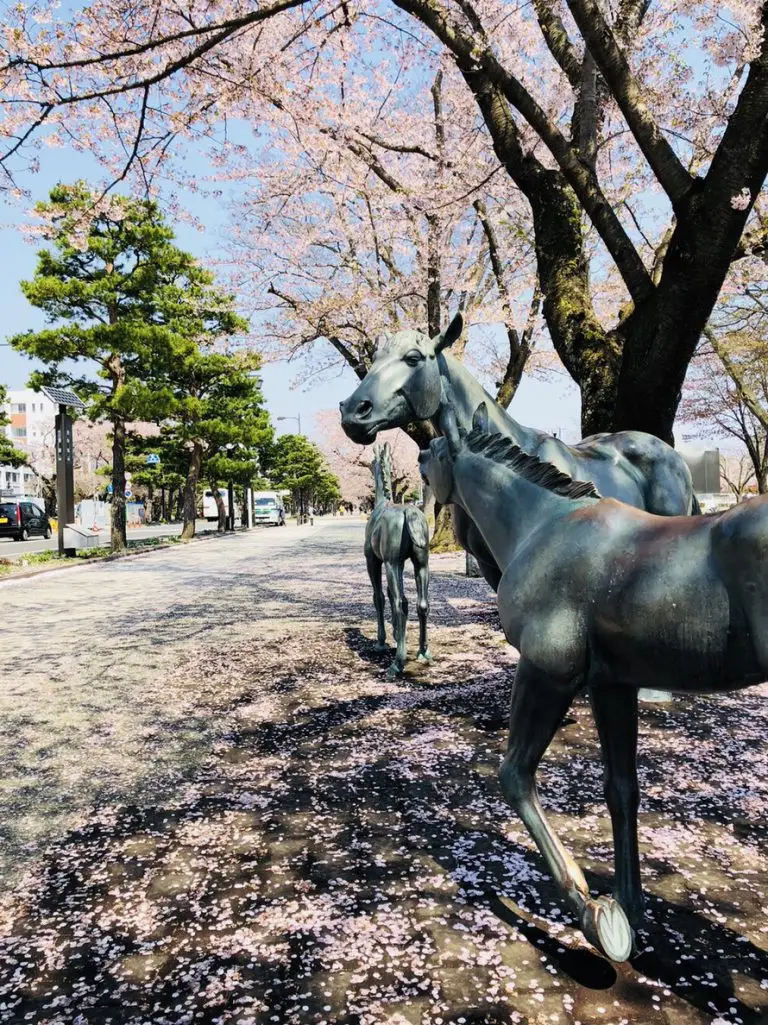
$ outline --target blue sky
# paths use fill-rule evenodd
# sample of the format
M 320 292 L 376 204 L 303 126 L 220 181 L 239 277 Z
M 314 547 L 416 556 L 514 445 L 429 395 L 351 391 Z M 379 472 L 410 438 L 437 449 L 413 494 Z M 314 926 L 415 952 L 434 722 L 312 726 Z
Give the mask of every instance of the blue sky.
M 3 207 L 0 243 L 5 273 L 0 278 L 0 307 L 3 311 L 0 339 L 0 382 L 11 388 L 25 387 L 33 362 L 1 343 L 11 334 L 43 326 L 42 314 L 30 306 L 20 291 L 19 281 L 32 276 L 35 264 L 36 247 L 25 239 L 19 227 L 30 219 L 29 211 L 36 201 L 46 198 L 49 190 L 57 181 L 73 181 L 80 177 L 96 182 L 104 174 L 92 158 L 65 150 L 42 148 L 40 173 L 23 181 L 32 196 L 18 205 Z M 316 434 L 313 416 L 319 411 L 335 407 L 356 386 L 357 380 L 351 369 L 346 368 L 337 376 L 306 388 L 296 384 L 301 367 L 283 361 L 265 366 L 263 372 L 265 399 L 272 418 L 301 416 L 303 433 Z M 577 439 L 579 412 L 578 389 L 566 378 L 547 383 L 526 378 L 513 402 L 511 414 L 527 425 L 558 433 L 570 440 Z M 186 208 L 205 227 L 202 232 L 185 223 L 176 224 L 178 243 L 206 263 L 221 249 L 226 230 L 227 202 L 192 193 L 180 197 Z M 295 432 L 297 425 L 293 419 L 275 423 L 279 432 Z M 208 172 L 205 164 L 200 160 L 201 176 Z

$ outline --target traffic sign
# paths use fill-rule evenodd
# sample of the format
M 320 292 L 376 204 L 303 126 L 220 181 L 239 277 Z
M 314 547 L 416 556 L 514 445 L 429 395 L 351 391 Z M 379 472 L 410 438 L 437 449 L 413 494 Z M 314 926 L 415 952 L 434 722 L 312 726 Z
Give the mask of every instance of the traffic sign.
M 132 473 L 126 471 L 124 475 L 126 481 L 130 481 L 132 477 Z
M 106 488 L 108 494 L 112 494 L 113 492 L 113 485 L 110 481 L 107 486 L 107 490 Z
M 127 487 L 124 492 L 125 496 L 126 499 L 130 499 L 132 497 L 133 493 L 130 487 Z
M 151 465 L 158 465 L 160 462 L 160 456 L 155 453 L 149 453 L 146 458 L 146 464 Z

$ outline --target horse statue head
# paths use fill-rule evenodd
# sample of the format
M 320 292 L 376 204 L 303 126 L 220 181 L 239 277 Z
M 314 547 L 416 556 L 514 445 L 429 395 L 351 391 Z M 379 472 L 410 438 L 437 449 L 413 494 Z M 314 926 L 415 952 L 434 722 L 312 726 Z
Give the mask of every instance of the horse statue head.
M 429 419 L 436 415 L 441 402 L 441 382 L 438 355 L 458 339 L 463 329 L 463 316 L 458 312 L 446 329 L 433 338 L 414 330 L 404 330 L 380 337 L 374 362 L 356 390 L 340 404 L 342 426 L 349 439 L 358 444 L 370 444 L 379 430 L 405 426 L 411 422 Z

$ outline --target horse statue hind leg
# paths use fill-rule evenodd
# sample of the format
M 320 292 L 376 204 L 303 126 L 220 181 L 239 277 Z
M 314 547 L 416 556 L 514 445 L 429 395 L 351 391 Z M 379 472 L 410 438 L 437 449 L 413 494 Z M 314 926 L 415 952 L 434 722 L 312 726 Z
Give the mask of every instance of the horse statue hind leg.
M 406 508 L 405 512 L 407 528 L 410 540 L 411 556 L 414 571 L 417 595 L 417 610 L 419 622 L 419 646 L 417 656 L 417 662 L 431 663 L 431 655 L 428 645 L 429 587 L 429 530 L 427 521 L 422 511 L 416 508 Z
M 584 684 L 583 678 L 562 679 L 545 673 L 528 660 L 521 659 L 513 685 L 509 723 L 509 746 L 500 771 L 500 781 L 505 798 L 521 818 L 545 860 L 558 888 L 577 919 L 586 938 L 609 959 L 618 962 L 626 960 L 631 955 L 633 939 L 631 927 L 620 902 L 605 896 L 593 898 L 581 869 L 562 843 L 548 821 L 541 806 L 536 785 L 536 772 L 541 760 L 571 703 Z M 626 838 L 631 830 L 630 823 L 622 819 L 622 803 L 617 801 L 614 830 L 618 822 L 620 834 Z M 631 888 L 635 869 L 631 865 L 628 877 L 622 877 L 622 885 Z

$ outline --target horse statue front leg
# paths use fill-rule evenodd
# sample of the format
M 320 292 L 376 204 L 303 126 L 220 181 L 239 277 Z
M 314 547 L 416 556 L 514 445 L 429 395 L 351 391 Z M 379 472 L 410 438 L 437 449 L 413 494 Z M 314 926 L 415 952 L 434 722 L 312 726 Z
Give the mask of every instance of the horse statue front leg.
M 408 607 L 408 603 L 404 593 L 403 570 L 402 561 L 398 564 L 387 562 L 385 564 L 389 597 L 393 622 L 393 628 L 397 647 L 395 659 L 389 668 L 387 675 L 392 678 L 402 675 L 407 655 L 406 630 Z
M 373 597 L 377 620 L 377 639 L 375 651 L 388 651 L 384 617 L 384 598 L 382 584 L 382 562 L 371 552 L 366 552 L 366 564 L 373 591 Z
M 538 797 L 535 776 L 539 763 L 583 681 L 577 677 L 569 680 L 556 679 L 536 668 L 531 662 L 521 658 L 512 689 L 508 749 L 500 771 L 500 779 L 505 798 L 520 816 L 544 858 L 555 881 L 578 920 L 585 937 L 610 960 L 620 962 L 628 959 L 632 949 L 632 931 L 620 904 L 616 900 L 603 896 L 591 898 L 585 876 L 546 819 Z

